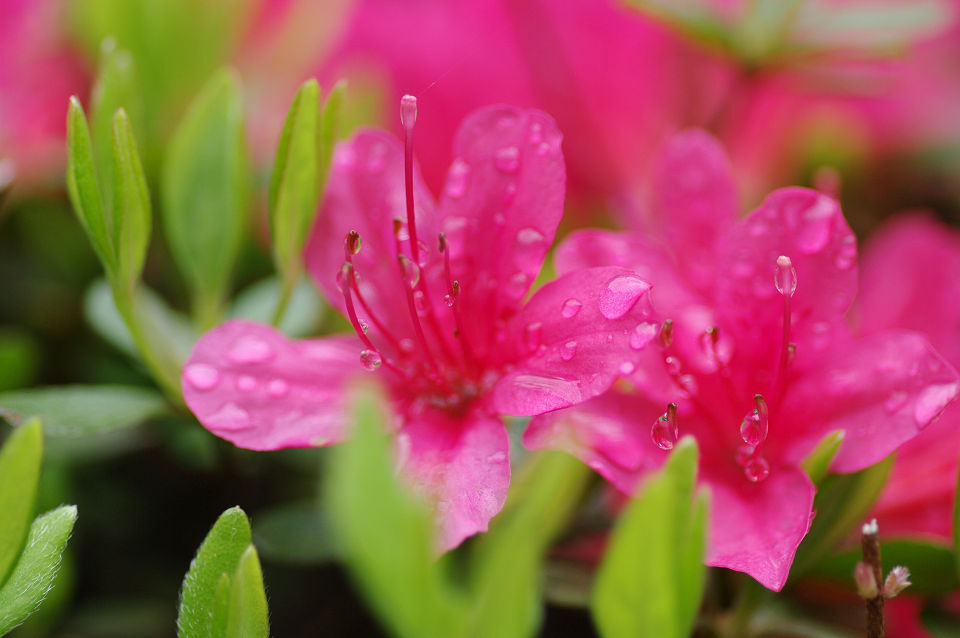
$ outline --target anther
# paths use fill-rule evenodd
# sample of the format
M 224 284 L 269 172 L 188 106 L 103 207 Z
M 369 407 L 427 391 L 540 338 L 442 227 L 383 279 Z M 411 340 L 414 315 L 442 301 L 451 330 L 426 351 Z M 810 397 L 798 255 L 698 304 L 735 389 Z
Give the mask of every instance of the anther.
M 352 258 L 351 257 L 358 254 L 361 248 L 361 237 L 357 231 L 351 230 L 347 234 L 345 238 L 345 255 L 348 261 Z
M 779 293 L 788 297 L 792 297 L 795 293 L 797 286 L 797 274 L 791 260 L 788 256 L 781 255 L 776 259 L 775 280 L 775 286 Z
M 447 247 L 447 243 L 445 233 L 440 232 L 438 236 L 438 247 L 440 253 L 444 253 Z
M 420 263 L 419 247 L 415 224 L 415 215 L 413 185 L 413 132 L 417 114 L 417 99 L 411 95 L 404 95 L 401 99 L 401 121 L 405 130 L 405 142 L 404 167 L 407 224 L 410 243 L 411 255 L 415 263 Z
M 670 346 L 672 342 L 673 320 L 671 319 L 667 319 L 663 321 L 659 334 L 659 342 L 661 346 L 665 348 Z
M 656 420 L 651 429 L 651 437 L 653 441 L 660 449 L 667 450 L 671 450 L 675 445 L 678 439 L 679 433 L 677 413 L 678 409 L 678 405 L 674 402 L 669 404 L 665 413 Z
M 406 130 L 411 130 L 416 122 L 417 116 L 417 97 L 407 94 L 401 97 L 401 122 L 405 129 Z

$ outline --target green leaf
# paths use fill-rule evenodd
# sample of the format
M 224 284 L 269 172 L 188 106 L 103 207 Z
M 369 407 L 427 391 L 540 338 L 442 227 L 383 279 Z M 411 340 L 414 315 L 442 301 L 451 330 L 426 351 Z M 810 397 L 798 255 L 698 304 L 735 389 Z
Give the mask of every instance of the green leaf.
M 169 146 L 163 169 L 162 184 L 163 221 L 173 257 L 187 281 L 194 300 L 194 315 L 202 329 L 218 322 L 232 272 L 245 236 L 249 189 L 251 180 L 243 136 L 243 120 L 239 80 L 234 72 L 223 70 L 214 75 L 194 102 L 181 122 Z
M 790 582 L 836 549 L 863 520 L 885 485 L 893 463 L 893 455 L 883 461 L 854 474 L 829 475 L 819 487 L 814 502 L 814 509 L 817 513 L 809 532 L 798 548 L 790 574 Z
M 698 451 L 693 438 L 685 437 L 674 450 L 663 469 L 645 483 L 623 513 L 613 532 L 605 555 L 597 573 L 592 600 L 592 612 L 601 634 L 608 638 L 631 637 L 645 635 L 667 638 L 687 636 L 692 630 L 703 591 L 706 571 L 703 562 L 706 535 L 707 495 L 703 492 L 694 493 Z
M 118 109 L 123 108 L 132 115 L 135 123 L 142 122 L 143 118 L 139 92 L 136 84 L 134 64 L 130 52 L 117 48 L 114 38 L 105 38 L 101 44 L 98 74 L 92 90 L 90 125 L 93 141 L 93 150 L 102 192 L 112 192 L 113 188 L 112 142 L 113 118 Z M 103 203 L 109 210 L 113 202 L 108 200 Z
M 245 513 L 237 506 L 225 511 L 217 520 L 198 550 L 183 581 L 177 626 L 179 638 L 206 638 L 212 635 L 216 617 L 215 612 L 220 582 L 223 574 L 234 574 L 242 556 L 250 544 L 251 534 L 249 523 Z
M 0 636 L 20 624 L 40 606 L 51 587 L 59 566 L 62 554 L 73 527 L 77 514 L 76 506 L 62 506 L 35 519 L 30 527 L 25 546 L 12 572 L 0 590 Z
M 317 334 L 316 330 L 324 316 L 325 306 L 312 280 L 301 277 L 291 291 L 285 313 L 277 327 L 290 337 L 305 337 Z M 270 323 L 283 293 L 281 281 L 274 277 L 268 277 L 251 284 L 236 295 L 227 314 L 232 318 L 243 318 L 265 323 Z
M 151 227 L 150 197 L 131 126 L 125 111 L 121 108 L 116 111 L 112 120 L 113 176 L 112 234 L 116 257 L 117 276 L 124 291 L 131 295 L 142 270 L 150 237 Z
M 257 512 L 253 520 L 253 536 L 255 543 L 265 560 L 304 565 L 323 564 L 337 556 L 339 551 L 333 539 L 329 521 L 316 502 L 301 502 L 283 504 L 262 512 Z
M 88 436 L 133 427 L 152 417 L 162 413 L 167 409 L 167 404 L 159 394 L 150 389 L 131 386 L 93 385 L 71 385 L 29 389 L 0 393 L 0 416 L 15 424 L 29 416 L 39 416 L 43 421 L 45 435 L 49 438 Z
M 210 635 L 213 638 L 226 638 L 227 634 L 227 624 L 229 616 L 229 608 L 231 597 L 231 580 L 229 575 L 225 573 L 220 576 L 215 590 L 213 606 L 213 623 Z
M 342 80 L 336 83 L 330 92 L 323 107 L 321 116 L 319 142 L 320 173 L 319 182 L 322 190 L 325 185 L 331 164 L 332 156 L 337 136 L 339 132 L 341 116 L 345 99 L 346 82 Z
M 39 419 L 32 419 L 12 433 L 0 452 L 0 545 L 0 583 L 3 583 L 22 547 L 33 512 L 43 453 L 43 435 Z
M 26 329 L 9 327 L 0 329 L 0 392 L 11 389 L 31 385 L 35 380 L 39 371 L 41 355 L 39 342 Z
M 544 556 L 551 542 L 571 516 L 591 476 L 589 469 L 571 456 L 560 453 L 543 453 L 524 467 L 525 471 L 513 483 L 504 511 L 493 520 L 491 531 L 477 539 L 471 558 L 471 636 L 523 637 L 535 635 L 542 616 L 541 580 Z
M 881 547 L 881 556 L 884 574 L 897 565 L 903 565 L 909 568 L 912 582 L 909 591 L 915 594 L 944 594 L 960 589 L 960 580 L 956 572 L 956 561 L 949 547 L 936 543 L 911 539 L 883 540 Z M 833 579 L 853 587 L 851 575 L 857 562 L 863 559 L 858 547 L 827 558 L 818 563 L 811 571 L 812 576 Z
M 403 638 L 453 637 L 463 635 L 464 601 L 456 596 L 446 583 L 445 560 L 435 558 L 431 518 L 425 507 L 396 478 L 388 438 L 384 435 L 385 417 L 381 411 L 379 396 L 368 392 L 358 396 L 354 402 L 354 435 L 352 440 L 330 450 L 329 472 L 325 482 L 328 511 L 348 568 L 370 607 L 392 633 Z
M 230 586 L 231 590 L 226 631 L 227 638 L 257 638 L 269 636 L 268 609 L 259 560 L 254 546 L 250 545 L 246 549 L 240 559 Z
M 91 243 L 108 277 L 112 278 L 115 271 L 115 257 L 97 174 L 90 133 L 82 106 L 76 97 L 70 97 L 67 122 L 67 181 L 68 193 L 75 212 Z
M 726 48 L 729 44 L 725 25 L 722 19 L 706 0 L 626 0 L 625 4 L 662 22 L 691 38 L 710 45 Z
M 827 433 L 802 463 L 803 468 L 815 486 L 819 486 L 826 476 L 830 465 L 845 437 L 845 430 L 839 430 Z

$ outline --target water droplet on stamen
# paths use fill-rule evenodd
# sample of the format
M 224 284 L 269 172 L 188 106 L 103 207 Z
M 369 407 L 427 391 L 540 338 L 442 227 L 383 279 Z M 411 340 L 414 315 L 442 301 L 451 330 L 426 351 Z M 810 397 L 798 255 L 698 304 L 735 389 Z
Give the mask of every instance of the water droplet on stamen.
M 569 361 L 575 356 L 578 345 L 576 341 L 567 341 L 560 349 L 560 356 L 563 361 Z
M 735 455 L 735 460 L 739 466 L 744 467 L 755 453 L 755 447 L 748 445 L 742 445 L 737 448 Z
M 630 334 L 629 339 L 629 346 L 634 350 L 638 351 L 643 349 L 656 337 L 658 330 L 658 326 L 652 323 L 644 322 L 637 325 Z
M 764 441 L 765 435 L 762 431 L 759 416 L 755 410 L 746 415 L 743 419 L 740 426 L 740 431 L 741 439 L 748 445 L 755 447 Z
M 418 316 L 423 317 L 428 313 L 428 309 L 423 291 L 418 290 L 413 293 L 414 308 Z
M 761 482 L 767 478 L 770 472 L 769 464 L 760 454 L 755 454 L 748 460 L 744 466 L 744 473 L 747 479 L 755 483 Z
M 680 374 L 681 368 L 681 364 L 678 358 L 673 356 L 669 356 L 664 359 L 665 365 L 669 374 L 676 376 Z
M 272 346 L 261 338 L 251 335 L 247 335 L 242 337 L 236 341 L 228 353 L 228 357 L 233 361 L 240 364 L 255 363 L 260 363 L 268 360 L 274 357 L 276 353 Z
M 420 267 L 405 255 L 398 255 L 398 259 L 403 275 L 404 279 L 408 286 L 412 289 L 416 287 L 420 280 Z
M 366 370 L 373 371 L 379 368 L 382 363 L 382 358 L 380 354 L 373 350 L 365 349 L 360 352 L 361 363 Z
M 662 450 L 671 450 L 675 446 L 679 436 L 677 416 L 677 403 L 671 403 L 665 413 L 655 421 L 651 429 L 651 437 L 654 443 Z
M 500 149 L 496 152 L 494 162 L 497 169 L 506 173 L 515 173 L 519 167 L 519 149 L 515 146 L 508 146 Z
M 533 322 L 528 324 L 527 324 L 524 330 L 524 341 L 527 351 L 533 353 L 541 344 L 542 322 Z
M 797 286 L 797 274 L 792 262 L 788 256 L 781 255 L 776 259 L 775 275 L 774 280 L 777 291 L 784 296 L 791 297 L 795 294 Z
M 187 366 L 184 370 L 183 374 L 186 379 L 196 390 L 203 391 L 209 391 L 216 387 L 220 382 L 221 376 L 218 370 L 211 365 L 200 363 L 194 363 Z
M 616 320 L 626 315 L 634 306 L 641 297 L 649 291 L 650 285 L 645 281 L 634 275 L 621 275 L 611 280 L 600 294 L 598 302 L 601 315 L 610 320 Z
M 561 309 L 561 313 L 563 317 L 568 319 L 577 315 L 582 307 L 582 303 L 578 300 L 574 298 L 569 298 L 563 302 Z

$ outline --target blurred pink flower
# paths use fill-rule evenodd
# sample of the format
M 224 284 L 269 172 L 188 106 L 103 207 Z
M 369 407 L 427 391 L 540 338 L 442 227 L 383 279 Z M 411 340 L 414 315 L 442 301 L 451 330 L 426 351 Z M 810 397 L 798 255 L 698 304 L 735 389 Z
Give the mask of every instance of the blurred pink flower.
M 846 312 L 855 295 L 857 279 L 856 241 L 834 199 L 802 187 L 776 190 L 749 216 L 739 221 L 729 165 L 716 141 L 699 130 L 678 135 L 666 146 L 652 180 L 651 216 L 643 232 L 576 231 L 557 250 L 558 273 L 602 264 L 629 267 L 656 285 L 652 299 L 657 313 L 674 321 L 660 332 L 660 348 L 649 348 L 629 381 L 634 391 L 614 390 L 577 408 L 534 418 L 524 438 L 530 448 L 558 447 L 576 454 L 628 494 L 647 471 L 660 465 L 679 434 L 694 434 L 701 448 L 700 480 L 711 488 L 712 502 L 707 563 L 746 572 L 768 588 L 779 590 L 785 582 L 797 547 L 810 526 L 814 487 L 799 465 L 825 435 L 840 429 L 846 436 L 830 469 L 850 473 L 876 463 L 928 425 L 958 393 L 958 375 L 919 334 L 905 331 L 880 332 L 858 339 L 846 323 Z
M 433 502 L 439 515 L 441 544 L 445 550 L 483 529 L 504 504 L 510 474 L 508 435 L 499 415 L 534 415 L 580 403 L 607 390 L 619 375 L 636 367 L 641 353 L 631 330 L 649 320 L 648 284 L 627 269 L 611 266 L 570 271 L 524 300 L 539 271 L 562 215 L 565 177 L 560 134 L 551 118 L 542 112 L 505 106 L 488 107 L 471 114 L 462 124 L 454 145 L 454 158 L 439 204 L 435 204 L 413 164 L 411 146 L 415 101 L 404 97 L 407 150 L 385 131 L 364 130 L 337 147 L 325 201 L 307 247 L 307 266 L 328 299 L 348 317 L 357 334 L 293 342 L 271 327 L 246 321 L 228 321 L 200 338 L 183 372 L 183 392 L 188 405 L 210 431 L 242 447 L 261 450 L 331 444 L 347 437 L 346 385 L 374 369 L 393 399 L 400 470 Z
M 872 334 L 891 329 L 922 330 L 952 365 L 960 365 L 960 283 L 955 276 L 960 270 L 960 234 L 929 216 L 915 213 L 892 218 L 867 241 L 862 261 L 861 288 L 858 306 L 860 324 L 864 333 Z M 952 517 L 960 452 L 960 406 L 950 405 L 939 421 L 899 450 L 892 474 L 873 514 L 879 520 L 881 530 L 888 536 L 906 536 L 928 535 L 944 540 L 952 538 Z

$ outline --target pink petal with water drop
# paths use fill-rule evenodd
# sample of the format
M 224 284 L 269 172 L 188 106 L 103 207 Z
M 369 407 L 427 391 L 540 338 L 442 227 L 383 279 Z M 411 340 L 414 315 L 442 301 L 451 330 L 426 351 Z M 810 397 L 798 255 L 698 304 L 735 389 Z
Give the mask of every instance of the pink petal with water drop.
M 552 449 L 565 451 L 576 456 L 626 494 L 632 494 L 642 473 L 658 468 L 667 456 L 652 443 L 650 431 L 653 423 L 664 412 L 664 406 L 646 401 L 641 397 L 613 389 L 576 407 L 537 416 L 531 420 L 523 436 L 524 445 L 530 449 Z
M 543 286 L 507 327 L 505 342 L 502 347 L 514 363 L 514 369 L 499 381 L 494 390 L 494 405 L 500 413 L 517 415 L 534 415 L 578 404 L 607 390 L 618 377 L 635 373 L 642 352 L 656 335 L 656 321 L 649 303 L 649 284 L 631 271 L 616 267 L 583 269 L 569 273 Z M 572 315 L 565 311 L 571 298 L 580 303 L 579 310 Z M 539 334 L 534 344 L 529 338 L 530 326 L 536 326 Z M 647 327 L 639 337 L 633 333 L 639 328 Z
M 672 136 L 662 149 L 654 167 L 651 189 L 652 193 L 651 209 L 655 217 L 654 221 L 670 246 L 675 247 L 681 255 L 699 254 L 706 255 L 712 254 L 717 241 L 724 230 L 733 223 L 738 212 L 736 189 L 730 164 L 723 149 L 715 138 L 702 130 L 688 130 Z M 702 289 L 710 285 L 716 276 L 715 265 L 704 259 L 680 259 L 678 265 L 695 288 Z
M 806 474 L 798 468 L 787 466 L 773 466 L 767 479 L 756 484 L 744 479 L 741 468 L 732 466 L 714 467 L 705 459 L 701 466 L 700 481 L 710 488 L 710 521 L 706 562 L 710 566 L 724 567 L 747 573 L 767 588 L 778 591 L 784 586 L 797 548 L 810 527 L 815 489 Z
M 394 218 L 406 221 L 403 146 L 392 136 L 380 130 L 364 129 L 336 147 L 324 199 L 307 244 L 305 255 L 307 268 L 330 302 L 345 313 L 344 299 L 337 282 L 337 276 L 344 261 L 344 239 L 349 231 L 358 231 L 361 241 L 359 252 L 352 257 L 362 294 L 377 317 L 397 339 L 412 337 L 414 332 L 408 311 L 403 279 L 398 266 L 394 230 Z M 414 193 L 418 239 L 426 245 L 428 258 L 435 263 L 437 258 L 433 199 L 414 170 Z M 360 320 L 371 323 L 367 314 L 355 300 Z M 380 330 L 372 330 L 370 336 L 379 347 Z M 402 244 L 404 253 L 411 255 L 407 239 Z
M 856 240 L 835 200 L 816 191 L 797 187 L 776 190 L 745 219 L 729 227 L 719 242 L 716 262 L 720 270 L 717 281 L 716 304 L 726 324 L 734 327 L 741 334 L 780 334 L 783 309 L 781 298 L 773 282 L 778 256 L 790 257 L 798 277 L 797 290 L 791 301 L 793 320 L 790 339 L 798 344 L 797 357 L 798 365 L 803 365 L 810 356 L 827 348 L 836 334 L 843 335 L 847 330 L 842 320 L 856 293 L 857 281 Z M 776 340 L 754 340 L 753 356 L 766 362 L 770 359 L 769 344 Z M 743 349 L 752 347 L 750 340 L 744 339 L 737 343 Z
M 787 391 L 779 418 L 792 425 L 790 431 L 770 437 L 770 446 L 776 445 L 793 462 L 800 462 L 824 435 L 835 430 L 845 430 L 845 438 L 830 469 L 839 472 L 853 472 L 877 463 L 929 425 L 957 395 L 960 388 L 960 376 L 932 347 L 921 334 L 903 331 L 889 331 L 844 346 L 838 343 L 820 366 L 797 375 Z M 771 428 L 776 429 L 775 416 Z
M 257 450 L 319 446 L 343 441 L 348 425 L 345 385 L 357 374 L 363 373 L 359 358 L 360 344 L 353 336 L 294 341 L 269 326 L 245 320 L 230 320 L 207 332 L 196 344 L 183 369 L 182 387 L 186 404 L 208 430 L 240 447 Z
M 451 167 L 439 206 L 439 229 L 445 233 L 450 250 L 452 278 L 459 281 L 462 288 L 460 299 L 464 316 L 464 333 L 482 359 L 490 349 L 496 323 L 517 313 L 540 270 L 546 253 L 553 241 L 563 211 L 565 173 L 560 134 L 552 118 L 543 112 L 500 105 L 480 109 L 465 119 L 455 140 Z
M 505 501 L 510 479 L 509 438 L 501 420 L 478 407 L 459 420 L 440 410 L 427 409 L 417 414 L 407 414 L 406 422 L 397 436 L 400 471 L 434 509 L 437 522 L 439 551 L 447 551 L 457 546 L 468 537 L 487 530 L 490 519 L 501 510 Z

